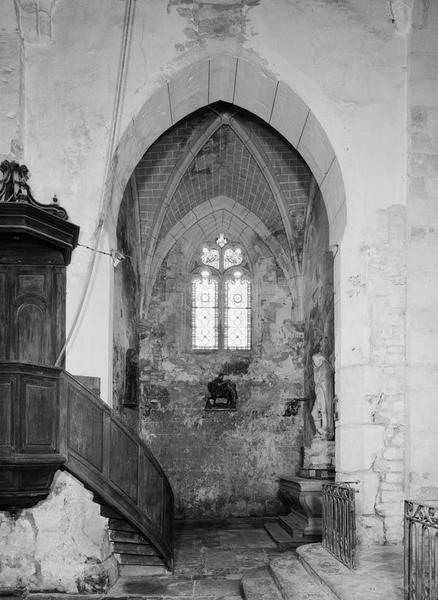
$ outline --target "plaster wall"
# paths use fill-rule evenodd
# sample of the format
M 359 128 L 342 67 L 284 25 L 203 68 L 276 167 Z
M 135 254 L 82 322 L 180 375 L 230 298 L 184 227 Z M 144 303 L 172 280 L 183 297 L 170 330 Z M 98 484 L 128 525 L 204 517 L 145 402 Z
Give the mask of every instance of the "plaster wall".
M 22 96 L 22 78 L 23 66 L 22 62 L 23 54 L 21 37 L 18 27 L 16 10 L 13 2 L 5 2 L 2 6 L 2 10 L 0 30 L 0 77 L 2 92 L 0 122 L 0 158 L 19 161 L 22 156 L 22 131 L 23 127 Z

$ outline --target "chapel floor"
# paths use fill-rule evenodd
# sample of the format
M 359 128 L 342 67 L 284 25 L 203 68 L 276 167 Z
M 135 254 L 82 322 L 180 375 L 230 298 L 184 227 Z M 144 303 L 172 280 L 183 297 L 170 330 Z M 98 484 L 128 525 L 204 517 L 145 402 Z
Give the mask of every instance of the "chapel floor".
M 295 551 L 280 552 L 258 520 L 250 524 L 236 520 L 202 527 L 185 524 L 177 528 L 175 538 L 175 566 L 173 575 L 165 575 L 120 579 L 104 598 L 138 598 L 144 600 L 324 600 L 331 598 L 341 600 L 398 600 L 403 598 L 403 555 L 401 546 L 372 546 L 359 552 L 357 570 L 351 571 L 337 561 L 317 544 L 301 546 Z
M 241 580 L 243 575 L 250 570 L 259 567 L 267 566 L 272 559 L 281 555 L 275 544 L 264 529 L 261 522 L 252 524 L 244 523 L 240 524 L 237 522 L 226 524 L 222 522 L 204 527 L 184 525 L 177 526 L 175 534 L 175 553 L 174 574 L 168 575 L 119 579 L 107 595 L 112 597 L 145 596 L 159 600 L 163 599 L 194 600 L 241 600 L 243 596 L 241 590 Z

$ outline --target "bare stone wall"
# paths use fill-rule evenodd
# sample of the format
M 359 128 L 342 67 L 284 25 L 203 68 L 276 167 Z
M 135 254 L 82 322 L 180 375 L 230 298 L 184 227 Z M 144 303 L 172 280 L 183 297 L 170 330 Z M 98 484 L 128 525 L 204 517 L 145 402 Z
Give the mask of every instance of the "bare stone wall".
M 277 476 L 284 472 L 295 472 L 299 462 L 301 439 L 301 421 L 292 417 L 283 417 L 286 401 L 302 394 L 302 329 L 292 319 L 292 303 L 287 283 L 283 278 L 274 258 L 262 241 L 254 236 L 252 253 L 255 296 L 255 346 L 251 352 L 194 352 L 190 350 L 190 304 L 184 247 L 177 244 L 170 253 L 157 281 L 149 310 L 144 322 L 141 344 L 141 376 L 144 395 L 142 401 L 142 433 L 168 475 L 176 497 L 176 513 L 178 517 L 199 518 L 276 514 L 282 509 L 277 498 Z M 236 383 L 238 393 L 237 412 L 204 411 L 207 384 L 221 371 Z
M 12 516 L 5 512 L 0 512 L 0 587 L 25 586 L 28 590 L 35 591 L 81 593 L 97 593 L 105 591 L 108 581 L 110 547 L 106 526 L 107 520 L 100 516 L 100 507 L 92 501 L 92 495 L 75 479 L 67 473 L 60 471 L 56 474 L 49 497 L 33 508 L 22 510 L 17 516 Z
M 407 322 L 407 383 L 409 420 L 407 485 L 409 496 L 420 501 L 438 502 L 438 472 L 436 466 L 438 419 L 438 204 L 438 73 L 436 66 L 438 53 L 438 3 L 417 0 L 414 4 L 413 19 L 408 58 L 408 167 L 409 177 L 407 213 L 408 269 Z

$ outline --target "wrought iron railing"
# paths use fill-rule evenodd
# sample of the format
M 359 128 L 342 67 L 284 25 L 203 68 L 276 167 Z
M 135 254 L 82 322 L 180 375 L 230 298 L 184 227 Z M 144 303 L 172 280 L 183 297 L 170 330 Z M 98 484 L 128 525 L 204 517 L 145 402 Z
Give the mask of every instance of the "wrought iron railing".
M 358 491 L 351 487 L 350 482 L 329 483 L 323 483 L 322 490 L 322 513 L 323 517 L 322 530 L 322 545 L 328 551 L 338 560 L 351 569 L 355 569 L 356 535 L 355 496 Z
M 438 507 L 405 500 L 404 516 L 404 600 L 434 600 L 438 598 Z

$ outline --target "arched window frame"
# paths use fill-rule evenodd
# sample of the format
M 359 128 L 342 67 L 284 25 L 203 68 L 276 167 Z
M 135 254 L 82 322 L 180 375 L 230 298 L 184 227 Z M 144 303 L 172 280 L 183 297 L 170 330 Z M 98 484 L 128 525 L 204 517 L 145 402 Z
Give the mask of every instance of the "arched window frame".
M 196 351 L 250 351 L 252 346 L 253 280 L 247 254 L 241 243 L 228 241 L 222 233 L 214 242 L 207 242 L 199 246 L 193 260 L 190 276 L 191 344 L 191 350 Z M 204 277 L 212 286 L 211 291 L 216 284 L 216 300 L 210 304 L 216 308 L 214 316 L 208 317 L 215 328 L 215 336 L 211 336 L 212 343 L 208 344 L 198 344 L 196 340 L 196 325 L 195 321 L 196 297 L 195 282 L 199 281 Z M 232 281 L 238 282 L 240 280 L 246 282 L 241 294 L 246 302 L 240 310 L 237 304 L 233 306 L 233 299 L 227 293 Z M 234 336 L 230 336 L 228 327 L 231 320 L 236 320 L 245 322 L 245 335 L 244 344 L 239 344 Z M 225 257 L 229 249 L 234 250 L 239 249 L 242 255 L 242 261 L 238 264 L 226 266 Z M 218 251 L 218 262 L 211 255 L 212 261 L 208 265 L 201 261 L 201 257 L 205 248 Z

